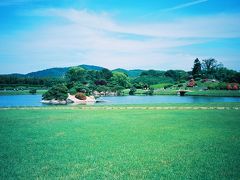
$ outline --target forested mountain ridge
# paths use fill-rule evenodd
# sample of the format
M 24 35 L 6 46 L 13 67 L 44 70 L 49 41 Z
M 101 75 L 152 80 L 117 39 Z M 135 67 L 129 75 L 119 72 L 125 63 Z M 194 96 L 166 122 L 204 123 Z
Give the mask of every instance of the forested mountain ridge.
M 63 67 L 61 68 L 51 68 L 38 71 L 32 72 L 25 74 L 13 73 L 15 74 L 8 74 L 6 75 L 10 75 L 18 77 L 22 77 L 39 78 L 44 78 L 48 77 L 55 78 L 64 77 L 65 73 L 72 67 Z M 86 65 L 85 64 L 77 66 L 80 67 L 86 70 L 102 70 L 103 68 L 103 67 L 91 65 Z
M 39 78 L 47 78 L 45 77 L 57 78 L 64 77 L 65 73 L 72 67 L 64 67 L 60 68 L 60 67 L 58 68 L 51 68 L 38 71 L 32 72 L 25 74 L 13 73 L 15 74 L 7 74 L 5 75 L 10 75 L 18 77 L 22 77 Z M 137 69 L 135 70 L 128 70 L 120 68 L 118 68 L 111 71 L 116 72 L 121 72 L 126 74 L 130 77 L 136 77 L 140 75 L 144 70 Z M 104 67 L 91 65 L 82 64 L 82 65 L 77 66 L 80 67 L 86 70 L 95 70 L 99 71 L 103 69 L 104 69 Z

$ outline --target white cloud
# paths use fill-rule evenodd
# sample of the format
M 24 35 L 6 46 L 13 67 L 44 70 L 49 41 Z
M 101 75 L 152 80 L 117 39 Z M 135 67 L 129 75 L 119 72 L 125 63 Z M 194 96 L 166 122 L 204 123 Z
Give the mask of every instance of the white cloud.
M 142 24 L 138 22 L 134 24 L 121 24 L 115 21 L 109 14 L 105 13 L 100 13 L 98 14 L 90 12 L 86 10 L 80 10 L 70 9 L 66 10 L 62 9 L 45 9 L 47 10 L 35 11 L 35 15 L 50 16 L 54 16 L 64 18 L 74 24 L 82 25 L 80 26 L 90 28 L 97 30 L 107 31 L 119 33 L 127 33 L 137 35 L 157 37 L 176 38 L 225 38 L 240 37 L 240 24 L 239 22 L 240 14 L 221 14 L 205 16 L 196 17 L 180 18 L 176 20 L 168 22 L 164 22 L 146 23 Z
M 4 46 L 0 47 L 0 51 L 10 54 L 14 54 L 23 61 L 36 64 L 38 70 L 39 66 L 48 68 L 51 66 L 65 66 L 78 65 L 84 63 L 104 66 L 112 69 L 118 67 L 131 68 L 178 69 L 184 69 L 189 70 L 196 55 L 185 51 L 175 53 L 170 49 L 202 43 L 206 43 L 217 38 L 231 38 L 240 37 L 240 27 L 238 14 L 227 15 L 223 14 L 211 16 L 188 18 L 184 18 L 169 22 L 144 23 L 138 22 L 134 24 L 122 24 L 116 21 L 107 13 L 95 13 L 85 10 L 65 9 L 47 9 L 35 11 L 30 15 L 39 16 L 53 16 L 57 18 L 64 19 L 64 23 L 60 25 L 47 25 L 27 33 L 16 41 L 16 39 L 6 42 Z

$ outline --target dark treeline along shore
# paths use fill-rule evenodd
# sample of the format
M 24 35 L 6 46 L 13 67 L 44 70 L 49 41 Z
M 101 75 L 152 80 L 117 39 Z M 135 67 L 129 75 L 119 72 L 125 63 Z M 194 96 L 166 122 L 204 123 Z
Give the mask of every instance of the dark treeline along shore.
M 119 69 L 111 70 L 98 66 L 82 65 L 74 67 L 53 68 L 26 74 L 18 74 L 0 75 L 0 95 L 34 94 L 36 93 L 43 94 L 43 98 L 48 100 L 53 99 L 63 100 L 67 98 L 67 93 L 74 95 L 78 94 L 78 98 L 83 99 L 87 96 L 92 95 L 96 96 L 107 95 L 171 95 L 176 94 L 176 90 L 181 89 L 191 91 L 186 94 L 189 95 L 225 96 L 240 96 L 239 90 L 240 76 L 240 72 L 229 69 L 220 64 L 214 59 L 205 59 L 201 61 L 198 58 L 194 60 L 192 71 L 176 70 L 169 70 L 165 71 L 159 70 L 131 70 Z

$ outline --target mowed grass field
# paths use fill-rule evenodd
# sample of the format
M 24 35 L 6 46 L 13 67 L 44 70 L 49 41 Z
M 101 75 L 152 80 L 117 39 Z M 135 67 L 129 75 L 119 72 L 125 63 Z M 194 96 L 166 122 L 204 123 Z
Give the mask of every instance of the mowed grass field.
M 59 178 L 72 179 L 165 179 L 240 179 L 240 110 L 229 109 L 223 110 L 199 110 L 189 109 L 185 110 L 129 109 L 113 109 L 109 110 L 99 109 L 92 110 L 72 109 L 53 109 L 0 109 L 0 141 L 1 145 L 0 154 L 0 179 L 15 179 L 19 178 L 26 179 L 38 178 L 43 179 Z

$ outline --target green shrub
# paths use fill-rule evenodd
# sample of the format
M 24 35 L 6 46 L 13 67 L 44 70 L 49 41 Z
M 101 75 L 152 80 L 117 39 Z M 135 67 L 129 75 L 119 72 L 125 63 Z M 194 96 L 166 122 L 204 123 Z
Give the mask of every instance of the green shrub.
M 70 94 L 73 95 L 77 93 L 78 92 L 79 92 L 89 95 L 91 94 L 91 91 L 87 86 L 80 83 L 76 83 L 69 91 Z
M 43 94 L 42 98 L 45 100 L 53 100 L 51 99 L 60 100 L 66 100 L 68 96 L 68 90 L 66 86 L 62 84 L 57 84 L 59 85 L 56 85 L 51 88 L 45 93 Z
M 186 83 L 186 81 L 184 80 L 180 80 L 180 83 Z
M 207 83 L 207 86 L 209 90 L 218 90 L 219 88 L 219 87 L 218 83 Z
M 129 95 L 135 95 L 136 91 L 136 88 L 134 86 L 130 88 Z
M 154 88 L 152 86 L 147 92 L 146 94 L 151 96 L 152 95 L 154 94 Z
M 211 83 L 206 83 L 209 90 L 226 90 L 227 88 L 227 84 L 223 82 L 220 83 L 216 82 L 209 82 Z
M 73 87 L 75 88 L 77 92 L 80 92 L 85 94 L 90 95 L 90 89 L 86 86 L 82 84 L 77 84 Z
M 36 94 L 37 92 L 37 90 L 35 89 L 30 89 L 29 92 L 31 94 Z
M 164 85 L 164 89 L 165 89 L 169 88 L 173 86 L 174 85 L 170 84 L 165 86 Z
M 78 92 L 77 91 L 73 86 L 69 91 L 69 93 L 72 95 L 74 95 Z
M 96 90 L 99 92 L 104 92 L 105 94 L 108 90 L 109 92 L 109 87 L 102 85 L 103 86 L 98 86 Z
M 220 82 L 218 86 L 219 90 L 226 90 L 227 88 L 227 84 L 223 82 L 221 82 L 221 84 Z

